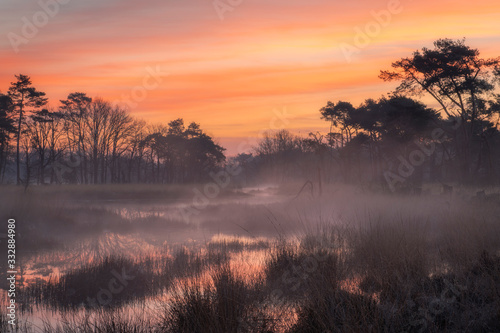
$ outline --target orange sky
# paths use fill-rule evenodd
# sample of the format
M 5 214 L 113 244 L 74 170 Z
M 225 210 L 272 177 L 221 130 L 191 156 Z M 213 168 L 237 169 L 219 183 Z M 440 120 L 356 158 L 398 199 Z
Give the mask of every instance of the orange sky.
M 313 1 L 281 0 L 217 0 L 221 4 L 240 4 L 223 13 L 217 12 L 213 0 L 109 0 L 105 1 L 49 0 L 29 1 L 5 0 L 0 3 L 1 22 L 0 27 L 0 91 L 5 92 L 16 73 L 30 74 L 35 87 L 47 93 L 53 107 L 71 92 L 82 91 L 93 97 L 101 96 L 111 101 L 123 101 L 126 95 L 145 93 L 127 104 L 134 116 L 157 122 L 167 122 L 178 117 L 197 122 L 233 154 L 237 152 L 237 146 L 262 131 L 283 124 L 276 121 L 276 113 L 287 112 L 286 127 L 304 135 L 311 131 L 327 131 L 328 125 L 319 119 L 319 109 L 329 101 L 346 100 L 357 104 L 368 98 L 377 98 L 394 88 L 395 84 L 385 83 L 377 78 L 380 69 L 388 69 L 392 62 L 424 46 L 430 47 L 437 38 L 467 38 L 468 44 L 481 50 L 484 57 L 500 56 L 500 5 L 497 0 L 475 1 L 404 0 L 339 2 L 322 0 Z M 355 43 L 357 32 L 370 27 L 372 32 L 363 46 Z M 347 44 L 358 47 L 359 52 L 347 60 L 342 50 Z M 159 82 L 149 79 L 147 67 L 169 74 L 159 78 Z M 372 13 L 389 10 L 393 11 L 382 24 L 377 22 Z M 36 32 L 28 31 L 26 22 L 39 24 Z M 49 4 L 50 15 L 46 15 L 40 4 Z M 17 52 L 11 40 L 18 41 Z

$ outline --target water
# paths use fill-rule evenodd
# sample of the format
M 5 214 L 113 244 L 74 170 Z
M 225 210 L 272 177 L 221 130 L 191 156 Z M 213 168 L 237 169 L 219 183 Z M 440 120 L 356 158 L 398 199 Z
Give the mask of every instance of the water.
M 258 211 L 269 217 L 269 207 L 277 208 L 290 197 L 279 194 L 275 187 L 256 187 L 238 190 L 233 196 L 214 199 L 195 216 L 188 220 L 184 219 L 179 210 L 194 206 L 190 200 L 166 202 L 156 202 L 137 200 L 66 200 L 63 204 L 64 208 L 80 212 L 75 219 L 85 222 L 89 219 L 95 219 L 95 213 L 106 212 L 115 216 L 121 221 L 112 224 L 105 216 L 101 222 L 105 228 L 84 237 L 76 237 L 51 250 L 37 251 L 25 253 L 20 264 L 22 269 L 17 279 L 19 288 L 30 288 L 49 283 L 55 284 L 67 273 L 88 265 L 94 264 L 107 257 L 123 257 L 139 260 L 143 258 L 152 258 L 159 265 L 173 261 L 180 249 L 185 248 L 193 258 L 204 258 L 228 250 L 229 256 L 227 263 L 233 272 L 246 283 L 251 284 L 262 276 L 269 245 L 276 231 L 271 222 L 255 227 L 255 212 Z M 27 321 L 35 331 L 40 331 L 48 323 L 54 326 L 71 318 L 81 318 L 96 316 L 103 307 L 91 308 L 85 302 L 72 309 L 57 308 L 61 300 L 39 299 L 23 295 L 24 302 L 20 316 L 20 322 Z M 153 318 L 168 302 L 177 286 L 185 284 L 187 280 L 208 280 L 212 266 L 208 265 L 193 273 L 181 276 L 172 275 L 173 279 L 150 295 L 136 297 L 112 309 L 123 314 L 132 315 L 147 308 Z M 77 291 L 72 289 L 59 292 L 68 294 L 62 297 L 70 297 Z M 167 274 L 159 268 L 150 272 L 152 274 Z M 6 293 L 0 296 L 3 304 L 7 301 Z M 35 293 L 42 292 L 35 288 Z M 120 225 L 125 226 L 120 231 Z

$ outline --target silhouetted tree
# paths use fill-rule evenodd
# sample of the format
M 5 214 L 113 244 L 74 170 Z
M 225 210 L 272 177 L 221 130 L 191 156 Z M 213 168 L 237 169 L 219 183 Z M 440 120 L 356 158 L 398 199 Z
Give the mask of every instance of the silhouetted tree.
M 367 100 L 358 110 L 357 116 L 352 121 L 356 123 L 357 127 L 371 133 L 376 133 L 372 138 L 393 143 L 406 143 L 413 140 L 424 132 L 431 122 L 438 120 L 438 115 L 436 111 L 427 107 L 422 103 L 410 98 L 396 95 L 389 98 L 383 97 L 379 101 Z
M 76 154 L 81 164 L 79 169 L 81 182 L 87 184 L 89 181 L 88 170 L 89 152 L 87 152 L 88 132 L 85 120 L 89 115 L 89 106 L 93 99 L 89 97 L 84 93 L 77 92 L 69 94 L 66 100 L 61 100 L 61 105 L 60 109 L 63 114 L 66 121 L 65 128 L 67 141 L 70 154 Z
M 159 128 L 144 139 L 144 144 L 147 146 L 151 156 L 150 160 L 152 164 L 152 181 L 173 183 L 178 182 L 196 182 L 208 179 L 210 171 L 215 169 L 220 166 L 225 159 L 224 148 L 215 143 L 212 138 L 202 131 L 199 124 L 193 122 L 186 129 L 183 119 L 179 119 L 169 122 L 168 128 Z
M 333 147 L 335 140 L 334 129 L 338 129 L 340 131 L 338 136 L 340 140 L 340 147 L 343 147 L 347 142 L 351 140 L 357 129 L 357 123 L 352 119 L 356 110 L 351 103 L 342 101 L 337 102 L 336 104 L 329 101 L 325 107 L 320 110 L 321 118 L 330 122 L 330 128 L 329 137 L 330 143 Z
M 273 181 L 284 181 L 293 177 L 305 177 L 307 173 L 307 166 L 311 162 L 315 163 L 311 157 L 315 152 L 314 147 L 310 141 L 305 142 L 303 138 L 293 134 L 287 130 L 281 130 L 274 132 L 266 132 L 262 138 L 254 149 L 257 158 L 261 168 L 262 176 L 270 176 Z
M 8 94 L 12 101 L 17 118 L 16 149 L 16 181 L 18 185 L 21 183 L 20 172 L 20 144 L 23 131 L 23 124 L 25 113 L 35 110 L 43 106 L 47 103 L 47 99 L 44 97 L 46 93 L 37 91 L 32 85 L 30 77 L 25 75 L 20 74 L 15 76 L 17 81 L 11 83 L 11 87 L 9 89 Z
M 409 150 L 414 149 L 411 145 L 425 136 L 432 123 L 436 124 L 438 117 L 436 111 L 415 100 L 401 96 L 395 95 L 388 98 L 384 97 L 376 101 L 371 99 L 366 101 L 358 108 L 358 112 L 355 121 L 359 123 L 359 128 L 363 130 L 364 135 L 359 137 L 357 143 L 363 144 L 369 146 L 370 160 L 373 174 L 372 179 L 377 179 L 377 176 L 382 174 L 383 163 L 395 158 L 396 156 L 407 155 Z
M 4 174 L 6 166 L 9 149 L 9 145 L 11 134 L 15 133 L 15 129 L 14 122 L 12 115 L 14 110 L 14 106 L 11 98 L 7 95 L 0 93 L 0 179 L 4 180 L 3 179 Z
M 190 166 L 190 178 L 196 182 L 200 182 L 207 179 L 207 175 L 224 161 L 225 161 L 224 148 L 214 142 L 212 138 L 203 132 L 200 131 L 195 134 L 191 133 L 186 144 L 188 153 L 186 166 Z M 190 128 L 194 125 L 199 129 L 199 124 L 191 123 Z
M 119 170 L 121 169 L 119 163 L 123 154 L 127 151 L 130 145 L 132 136 L 132 132 L 134 129 L 132 117 L 124 110 L 117 107 L 113 107 L 110 112 L 107 128 L 107 134 L 104 145 L 106 146 L 106 161 L 104 179 L 106 179 L 106 169 L 109 169 L 111 180 L 112 183 L 119 182 Z
M 494 91 L 497 81 L 494 76 L 498 74 L 498 67 L 500 63 L 500 58 L 490 59 L 481 59 L 479 51 L 466 45 L 464 40 L 440 39 L 434 42 L 434 49 L 424 48 L 420 51 L 415 51 L 411 57 L 404 58 L 391 64 L 395 71 L 381 71 L 380 78 L 386 81 L 402 81 L 395 92 L 413 95 L 418 95 L 425 92 L 434 98 L 441 106 L 443 111 L 451 118 L 458 117 L 460 121 L 460 134 L 457 138 L 457 151 L 460 153 L 463 179 L 469 179 L 471 168 L 471 145 L 477 122 L 489 117 L 494 110 L 490 108 L 482 108 L 480 104 L 487 105 L 489 100 L 488 95 Z
M 45 169 L 55 161 L 58 155 L 57 148 L 59 141 L 63 133 L 61 126 L 62 114 L 58 112 L 52 112 L 46 109 L 42 109 L 41 111 L 36 111 L 29 117 L 29 121 L 27 124 L 27 132 L 31 142 L 31 146 L 36 153 L 38 158 L 39 171 L 38 172 L 38 184 L 45 184 Z M 54 177 L 53 175 L 50 180 L 53 181 Z

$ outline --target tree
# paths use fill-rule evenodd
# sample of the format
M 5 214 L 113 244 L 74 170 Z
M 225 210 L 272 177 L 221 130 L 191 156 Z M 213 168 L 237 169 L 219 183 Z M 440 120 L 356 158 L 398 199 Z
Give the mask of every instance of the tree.
M 11 134 L 15 133 L 14 121 L 12 118 L 12 114 L 14 110 L 14 106 L 11 98 L 7 95 L 0 93 L 0 179 L 3 179 L 6 163 L 10 139 Z
M 406 156 L 414 142 L 424 138 L 431 124 L 439 119 L 436 111 L 413 99 L 407 97 L 396 95 L 389 97 L 383 97 L 376 101 L 372 99 L 366 100 L 358 109 L 357 115 L 354 120 L 362 131 L 356 138 L 355 142 L 369 147 L 370 161 L 372 172 L 372 179 L 376 179 L 381 175 L 383 162 L 387 162 L 399 156 Z M 355 156 L 360 154 L 355 152 Z
M 500 58 L 488 59 L 480 58 L 479 51 L 466 45 L 464 40 L 440 39 L 434 42 L 434 49 L 423 48 L 414 52 L 412 57 L 408 57 L 392 63 L 393 71 L 381 71 L 380 78 L 386 81 L 402 81 L 395 91 L 399 93 L 406 93 L 413 96 L 427 93 L 437 101 L 446 115 L 451 118 L 459 118 L 461 122 L 460 129 L 460 134 L 457 138 L 458 150 L 461 156 L 463 177 L 468 178 L 470 174 L 470 158 L 471 144 L 476 124 L 489 117 L 494 110 L 490 108 L 481 108 L 481 104 L 487 104 L 489 100 L 488 95 L 493 92 L 498 81 L 498 67 L 500 63 Z
M 62 114 L 58 112 L 52 112 L 46 109 L 42 109 L 41 111 L 36 111 L 29 117 L 29 121 L 27 127 L 27 132 L 30 138 L 31 146 L 37 154 L 39 167 L 38 178 L 38 184 L 45 184 L 45 171 L 46 167 L 54 163 L 57 156 L 57 147 L 63 132 L 61 126 Z M 52 176 L 50 181 L 53 181 L 54 176 Z
M 300 159 L 304 157 L 304 154 L 312 152 L 311 146 L 304 142 L 302 138 L 291 133 L 290 131 L 283 129 L 284 130 L 266 132 L 263 137 L 258 143 L 254 150 L 262 165 L 274 179 L 284 181 L 286 178 L 296 174 L 298 169 L 302 169 Z M 303 160 L 304 164 L 310 161 L 307 159 Z
M 149 162 L 151 166 L 151 180 L 162 183 L 166 182 L 170 183 L 197 182 L 208 179 L 209 173 L 213 170 L 220 166 L 225 159 L 224 152 L 225 149 L 218 145 L 210 136 L 203 132 L 199 124 L 191 122 L 186 129 L 183 119 L 180 118 L 168 123 L 168 127 L 162 126 L 158 126 L 150 127 L 150 134 L 144 138 L 143 144 L 147 149 L 149 153 Z
M 352 118 L 356 110 L 351 103 L 342 101 L 340 101 L 336 104 L 328 101 L 327 105 L 320 110 L 321 118 L 325 120 L 330 121 L 330 126 L 329 139 L 331 146 L 336 141 L 333 129 L 337 127 L 340 131 L 338 136 L 340 139 L 340 147 L 343 147 L 346 143 L 352 139 L 352 135 L 356 132 L 357 125 Z
M 131 126 L 133 129 L 131 134 L 128 160 L 127 173 L 128 182 L 132 182 L 132 175 L 134 164 L 136 165 L 137 175 L 137 182 L 141 182 L 141 168 L 144 157 L 145 147 L 144 143 L 145 135 L 146 122 L 143 120 L 137 120 L 136 118 Z
M 334 149 L 337 153 L 339 169 L 346 180 L 358 180 L 363 166 L 362 159 L 365 154 L 370 163 L 363 163 L 371 167 L 372 180 L 379 178 L 383 162 L 389 160 L 394 156 L 405 154 L 412 141 L 421 138 L 428 128 L 430 123 L 438 119 L 436 112 L 417 101 L 401 95 L 394 94 L 389 97 L 383 97 L 378 100 L 368 99 L 357 108 L 348 102 L 340 101 L 336 104 L 329 102 L 320 110 L 321 118 L 330 122 L 329 140 L 332 147 L 332 138 L 339 140 Z M 340 132 L 333 132 L 336 127 Z
M 20 144 L 23 131 L 23 124 L 25 113 L 35 110 L 43 106 L 47 103 L 47 99 L 44 97 L 46 93 L 37 91 L 32 85 L 30 77 L 25 75 L 20 74 L 15 76 L 18 80 L 16 82 L 12 82 L 8 92 L 8 94 L 11 99 L 14 106 L 15 113 L 18 115 L 17 125 L 16 142 L 16 181 L 18 185 L 21 183 L 20 170 Z M 34 108 L 31 110 L 27 109 L 29 108 Z
M 178 119 L 172 121 L 168 123 L 169 128 L 168 129 L 168 134 L 176 135 L 181 137 L 185 136 L 185 129 L 184 122 L 182 118 L 178 118 Z
M 152 125 L 146 127 L 146 135 L 140 145 L 145 147 L 147 151 L 145 154 L 146 158 L 146 163 L 150 163 L 151 169 L 151 182 L 160 181 L 161 159 L 166 164 L 165 169 L 172 169 L 170 166 L 172 158 L 171 159 L 172 151 L 169 146 L 169 141 L 167 137 L 175 135 L 169 135 L 169 128 L 162 124 Z M 180 149 L 179 145 L 176 146 Z M 170 178 L 170 175 L 166 176 Z M 147 182 L 147 177 L 145 179 Z
M 195 123 L 191 123 L 186 131 L 187 132 L 194 128 L 198 129 L 195 133 L 191 132 L 190 138 L 187 139 L 186 145 L 188 154 L 187 153 L 185 167 L 189 168 L 191 181 L 203 181 L 207 174 L 215 168 L 222 162 L 225 161 L 224 148 L 214 142 L 212 138 L 200 130 L 199 129 L 199 125 Z
M 65 130 L 69 148 L 71 153 L 75 153 L 78 157 L 81 163 L 80 170 L 80 176 L 81 182 L 86 184 L 89 183 L 88 170 L 88 164 L 87 139 L 88 132 L 86 127 L 85 118 L 89 116 L 89 108 L 92 98 L 88 97 L 85 93 L 79 92 L 75 92 L 69 94 L 66 100 L 61 100 L 61 105 L 60 109 L 64 116 L 66 123 Z
M 135 124 L 132 118 L 125 110 L 116 107 L 111 110 L 109 121 L 109 134 L 107 148 L 111 147 L 111 165 L 110 169 L 111 179 L 112 182 L 118 182 L 119 174 L 119 165 L 118 165 L 120 158 L 130 146 L 134 129 L 135 131 Z
M 431 122 L 439 118 L 435 110 L 429 108 L 422 103 L 410 98 L 402 96 L 395 95 L 388 98 L 383 96 L 379 101 L 369 100 L 359 107 L 357 115 L 352 121 L 357 124 L 356 127 L 373 134 L 372 138 L 376 137 L 380 140 L 390 143 L 406 143 L 410 142 L 422 134 L 427 128 Z

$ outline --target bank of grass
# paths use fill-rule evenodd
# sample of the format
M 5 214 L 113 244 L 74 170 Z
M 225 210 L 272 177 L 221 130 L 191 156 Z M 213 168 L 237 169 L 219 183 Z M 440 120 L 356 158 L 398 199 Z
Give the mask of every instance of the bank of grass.
M 159 201 L 166 202 L 176 202 L 191 199 L 194 195 L 193 189 L 197 188 L 203 190 L 204 184 L 103 184 L 99 185 L 87 184 L 64 184 L 47 186 L 41 185 L 32 185 L 27 188 L 22 186 L 8 185 L 4 185 L 0 186 L 0 192 L 3 197 L 24 201 L 39 200 L 47 202 L 68 201 L 88 201 L 111 202 L 116 201 L 155 202 Z M 239 195 L 244 196 L 240 191 L 228 187 L 220 190 L 219 196 L 223 197 Z

